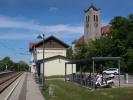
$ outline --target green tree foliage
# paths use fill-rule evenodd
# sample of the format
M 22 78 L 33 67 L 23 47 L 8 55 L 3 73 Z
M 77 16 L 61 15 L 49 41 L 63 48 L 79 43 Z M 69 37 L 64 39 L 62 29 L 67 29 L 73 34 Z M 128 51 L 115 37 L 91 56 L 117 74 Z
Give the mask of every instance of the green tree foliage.
M 0 61 L 0 71 L 2 71 L 6 70 L 6 66 L 7 66 L 7 70 L 16 71 L 27 71 L 29 67 L 28 64 L 27 65 L 24 61 L 20 61 L 17 63 L 13 62 L 10 58 L 11 57 L 6 57 L 1 60 Z
M 88 45 L 84 43 L 79 43 L 77 44 L 76 45 L 76 52 L 73 57 L 75 59 L 81 59 L 86 57 L 86 54 L 88 50 Z
M 76 45 L 77 51 L 76 49 L 76 54 L 74 54 L 74 58 L 76 59 L 89 57 L 96 56 L 119 56 L 123 59 L 121 59 L 122 70 L 128 72 L 133 72 L 133 14 L 131 14 L 127 17 L 118 16 L 113 18 L 110 23 L 110 31 L 103 36 L 93 41 L 92 41 L 88 44 L 80 44 Z M 109 64 L 112 66 L 112 63 Z
M 14 64 L 12 60 L 11 61 L 10 57 L 7 57 L 3 58 L 0 62 L 1 67 L 0 65 L 1 68 L 2 66 L 2 70 L 6 70 L 6 65 L 8 68 L 8 70 L 11 70 L 11 66 L 15 65 Z
M 67 54 L 67 58 L 72 59 L 72 48 L 70 48 L 72 47 L 68 48 L 66 54 L 67 52 L 66 56 Z

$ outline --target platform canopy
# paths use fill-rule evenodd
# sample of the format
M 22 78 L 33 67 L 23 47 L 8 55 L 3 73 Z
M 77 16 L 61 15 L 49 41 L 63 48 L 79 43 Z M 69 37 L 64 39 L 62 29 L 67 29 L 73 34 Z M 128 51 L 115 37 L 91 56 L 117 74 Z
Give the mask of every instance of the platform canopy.
M 72 64 L 73 67 L 73 64 L 77 64 L 75 65 L 80 64 L 92 63 L 92 71 L 94 76 L 95 70 L 95 63 L 97 62 L 110 61 L 117 61 L 118 63 L 119 75 L 118 79 L 119 77 L 119 88 L 120 86 L 120 57 L 90 57 L 88 58 L 76 60 L 73 60 L 65 63 L 65 82 L 66 80 L 66 76 L 67 72 L 66 67 L 67 69 L 67 64 Z M 82 73 L 82 68 L 80 65 L 80 77 Z M 82 80 L 82 78 L 80 78 L 80 83 Z M 93 82 L 93 89 L 95 87 Z M 72 73 L 73 73 L 73 72 L 72 71 Z
M 120 60 L 120 57 L 91 57 L 87 58 L 78 60 L 73 60 L 69 62 L 65 63 L 68 64 L 77 64 L 82 63 L 80 64 L 85 63 L 95 61 L 95 62 L 104 61 L 116 61 Z

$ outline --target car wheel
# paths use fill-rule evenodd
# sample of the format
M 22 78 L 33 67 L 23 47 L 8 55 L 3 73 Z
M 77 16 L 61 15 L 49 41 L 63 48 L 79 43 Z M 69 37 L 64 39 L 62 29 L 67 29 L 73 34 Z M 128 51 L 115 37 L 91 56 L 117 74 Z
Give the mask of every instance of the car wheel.
M 112 87 L 114 86 L 114 82 L 113 82 L 109 84 L 111 88 Z
M 95 88 L 100 88 L 100 84 L 98 84 L 100 83 L 96 84 Z

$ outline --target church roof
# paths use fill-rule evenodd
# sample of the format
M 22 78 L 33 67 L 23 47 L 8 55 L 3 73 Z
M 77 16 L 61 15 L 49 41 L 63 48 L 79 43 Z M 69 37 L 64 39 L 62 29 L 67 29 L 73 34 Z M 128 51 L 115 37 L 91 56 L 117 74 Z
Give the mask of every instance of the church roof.
M 85 12 L 88 12 L 91 8 L 96 11 L 100 10 L 98 9 L 93 5 L 90 6 L 90 7 L 85 10 Z
M 110 25 L 105 25 L 107 26 L 103 26 L 101 29 L 101 34 L 103 35 L 108 32 L 109 32 L 110 28 Z
M 107 26 L 103 26 L 101 29 L 101 34 L 102 36 L 108 32 L 109 32 L 110 28 L 110 25 L 105 25 Z M 73 44 L 82 43 L 84 43 L 84 35 L 82 36 L 78 39 L 73 41 Z
M 83 35 L 78 39 L 73 41 L 73 44 L 78 43 L 84 43 L 84 35 Z

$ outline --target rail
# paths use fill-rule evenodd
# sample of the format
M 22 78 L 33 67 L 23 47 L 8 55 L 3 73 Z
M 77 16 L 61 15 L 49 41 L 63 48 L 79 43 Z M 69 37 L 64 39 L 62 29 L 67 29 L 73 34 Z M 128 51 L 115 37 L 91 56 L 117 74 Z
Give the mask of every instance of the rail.
M 8 87 L 21 75 L 22 75 L 22 72 L 15 72 L 11 74 L 9 74 L 6 76 L 0 78 L 0 93 L 1 93 Z

